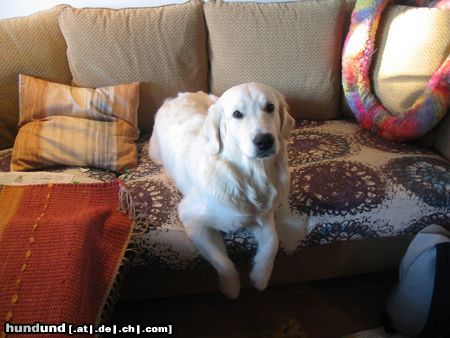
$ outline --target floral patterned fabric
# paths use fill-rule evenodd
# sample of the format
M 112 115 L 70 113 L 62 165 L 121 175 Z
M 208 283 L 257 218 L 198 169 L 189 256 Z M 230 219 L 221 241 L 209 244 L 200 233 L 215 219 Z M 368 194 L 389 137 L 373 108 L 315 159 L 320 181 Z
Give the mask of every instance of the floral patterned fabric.
M 301 250 L 337 241 L 357 240 L 410 235 L 433 223 L 445 226 L 450 224 L 450 164 L 431 150 L 415 145 L 390 142 L 360 128 L 357 124 L 344 121 L 298 121 L 288 145 L 288 151 L 291 176 L 291 191 L 286 212 L 278 225 L 280 240 L 280 254 L 293 254 Z M 157 270 L 176 269 L 194 269 L 208 266 L 188 238 L 177 216 L 177 205 L 182 197 L 161 166 L 155 165 L 148 157 L 148 135 L 142 135 L 138 143 L 138 166 L 119 176 L 129 187 L 134 202 L 136 219 L 134 248 L 131 262 L 133 266 Z M 249 262 L 256 250 L 256 242 L 247 230 L 224 235 L 230 257 L 237 263 Z M 109 181 L 116 177 L 114 173 L 93 169 L 58 168 L 54 170 L 76 172 L 78 181 L 91 180 Z M 0 171 L 7 171 L 9 167 L 10 151 L 0 153 Z

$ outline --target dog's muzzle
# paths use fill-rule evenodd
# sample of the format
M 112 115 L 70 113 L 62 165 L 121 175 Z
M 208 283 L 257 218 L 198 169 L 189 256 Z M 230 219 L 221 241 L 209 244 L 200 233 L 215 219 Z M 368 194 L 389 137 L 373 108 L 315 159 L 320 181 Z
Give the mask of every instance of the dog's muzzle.
M 257 150 L 256 155 L 257 158 L 262 158 L 270 156 L 274 154 L 275 152 L 275 141 L 273 135 L 269 133 L 260 133 L 255 136 L 253 140 L 253 144 L 254 144 Z

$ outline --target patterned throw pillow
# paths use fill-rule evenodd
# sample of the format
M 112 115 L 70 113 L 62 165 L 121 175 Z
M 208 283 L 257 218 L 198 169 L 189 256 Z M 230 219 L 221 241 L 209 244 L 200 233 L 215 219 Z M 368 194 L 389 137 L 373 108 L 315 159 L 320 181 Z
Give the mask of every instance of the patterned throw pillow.
M 11 164 L 11 170 L 19 171 L 36 169 L 55 165 L 78 166 L 88 166 L 116 171 L 135 166 L 137 162 L 137 154 L 135 142 L 139 134 L 137 127 L 137 112 L 139 101 L 139 83 L 122 84 L 114 86 L 95 89 L 89 88 L 80 88 L 54 83 L 24 75 L 19 75 L 19 83 L 20 129 L 14 145 Z

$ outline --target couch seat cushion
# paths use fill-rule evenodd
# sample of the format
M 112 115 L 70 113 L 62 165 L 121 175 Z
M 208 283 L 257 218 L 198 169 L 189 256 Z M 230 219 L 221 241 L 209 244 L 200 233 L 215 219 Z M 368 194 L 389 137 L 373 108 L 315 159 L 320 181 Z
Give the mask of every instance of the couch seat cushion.
M 281 243 L 279 255 L 294 254 L 306 248 L 311 248 L 334 242 L 356 241 L 413 235 L 427 225 L 433 223 L 446 226 L 450 223 L 450 163 L 430 150 L 413 145 L 390 142 L 359 128 L 358 124 L 342 121 L 298 121 L 289 143 L 289 160 L 292 182 L 289 206 L 292 216 L 278 225 Z M 208 266 L 188 238 L 178 218 L 176 208 L 181 196 L 161 167 L 154 164 L 148 157 L 148 135 L 142 135 L 138 145 L 138 166 L 119 177 L 128 185 L 134 200 L 136 213 L 134 252 L 130 260 L 134 267 L 158 270 L 175 270 L 192 269 Z M 256 243 L 247 231 L 225 234 L 226 244 L 230 255 L 235 262 L 248 263 L 256 249 Z M 114 174 L 96 170 L 84 170 L 80 179 L 95 179 L 110 180 Z M 9 167 L 10 152 L 2 152 L 0 156 L 0 170 L 7 171 Z M 70 168 L 70 172 L 79 172 L 78 168 Z

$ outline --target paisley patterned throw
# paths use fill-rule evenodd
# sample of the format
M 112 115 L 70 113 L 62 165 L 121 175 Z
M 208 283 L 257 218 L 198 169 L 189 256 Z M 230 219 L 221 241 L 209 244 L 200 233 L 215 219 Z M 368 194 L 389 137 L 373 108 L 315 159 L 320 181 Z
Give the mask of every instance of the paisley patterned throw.
M 278 228 L 281 240 L 280 254 L 288 254 L 334 242 L 384 238 L 413 235 L 430 223 L 445 225 L 450 224 L 450 164 L 431 150 L 415 145 L 392 142 L 360 128 L 358 124 L 342 121 L 298 121 L 288 144 L 289 162 L 291 177 L 291 190 L 288 207 L 294 219 L 295 227 L 289 227 L 281 223 Z M 120 177 L 129 188 L 135 204 L 136 225 L 134 231 L 134 248 L 130 263 L 136 267 L 163 270 L 195 269 L 208 266 L 188 238 L 177 216 L 177 207 L 181 196 L 166 174 L 163 168 L 154 164 L 148 157 L 148 140 L 150 135 L 142 135 L 138 143 L 138 166 L 128 171 Z M 256 242 L 247 230 L 225 235 L 225 240 L 230 257 L 237 263 L 247 263 L 255 254 Z M 57 171 L 65 171 L 74 174 L 79 182 L 98 180 L 109 181 L 116 179 L 113 173 L 96 169 L 58 168 Z M 0 170 L 8 171 L 11 151 L 0 152 Z M 289 244 L 282 239 L 289 238 Z

